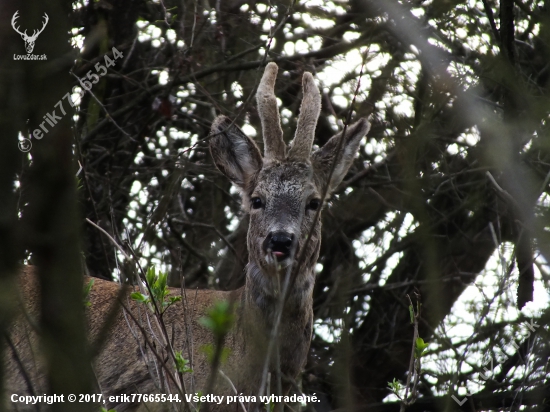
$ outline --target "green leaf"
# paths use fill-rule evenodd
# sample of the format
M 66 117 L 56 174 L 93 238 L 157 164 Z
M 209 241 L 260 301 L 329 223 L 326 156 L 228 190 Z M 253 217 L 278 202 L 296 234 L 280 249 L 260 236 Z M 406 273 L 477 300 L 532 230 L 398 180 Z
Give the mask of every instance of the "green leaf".
M 177 351 L 176 353 L 175 351 L 176 369 L 181 373 L 192 373 L 193 371 L 189 366 L 189 361 L 183 357 L 182 353 L 181 351 Z
M 154 285 L 156 277 L 155 269 L 154 267 L 150 267 L 147 271 L 146 276 L 146 281 L 149 286 L 150 287 L 152 287 Z
M 91 306 L 91 303 L 89 299 L 89 295 L 92 288 L 94 284 L 94 279 L 92 278 L 84 287 L 83 292 L 84 298 L 83 296 L 84 301 L 84 305 L 87 307 Z
M 167 286 L 167 274 L 156 270 L 154 267 L 150 267 L 147 271 L 145 277 L 151 293 L 151 297 L 144 300 L 137 295 L 134 299 L 145 303 L 155 303 L 159 309 L 161 314 L 170 306 L 182 298 L 178 296 L 168 296 L 170 292 Z M 153 305 L 151 305 L 149 310 L 154 311 Z
M 216 326 L 215 322 L 209 317 L 203 317 L 199 319 L 200 324 L 201 324 L 207 328 L 207 329 L 214 330 Z
M 411 324 L 414 324 L 414 310 L 413 305 L 409 305 L 410 319 Z
M 218 339 L 226 335 L 229 331 L 233 324 L 234 319 L 234 315 L 230 308 L 229 302 L 224 300 L 216 302 L 213 307 L 209 309 L 206 316 L 199 319 L 200 324 L 211 330 Z
M 132 292 L 130 296 L 133 300 L 143 303 L 148 303 L 149 301 L 149 297 L 139 292 Z
M 401 398 L 400 393 L 402 389 L 402 383 L 395 378 L 394 378 L 392 382 L 388 382 L 388 387 L 400 400 Z
M 181 301 L 182 297 L 180 296 L 170 296 L 169 299 L 169 303 L 172 304 L 176 302 Z
M 415 358 L 420 358 L 427 347 L 428 347 L 429 343 L 425 343 L 423 339 L 419 337 L 419 338 L 416 339 L 415 352 Z
M 164 292 L 166 291 L 167 278 L 167 274 L 165 273 L 159 272 L 158 277 L 155 283 L 155 286 L 159 291 Z
M 214 345 L 212 344 L 207 344 L 200 347 L 200 351 L 202 351 L 207 357 L 208 363 L 212 363 L 214 358 L 215 352 Z M 223 364 L 227 361 L 228 358 L 231 353 L 231 349 L 227 347 L 223 347 L 221 350 L 220 357 L 220 363 Z
M 83 188 L 82 179 L 78 177 L 76 177 L 76 190 L 79 191 Z

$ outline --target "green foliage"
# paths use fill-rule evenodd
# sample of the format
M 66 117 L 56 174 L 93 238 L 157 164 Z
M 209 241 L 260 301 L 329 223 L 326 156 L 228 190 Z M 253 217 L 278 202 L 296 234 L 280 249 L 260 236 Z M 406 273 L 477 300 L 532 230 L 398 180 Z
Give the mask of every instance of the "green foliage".
M 428 347 L 429 343 L 425 343 L 423 339 L 419 337 L 416 340 L 415 350 L 415 354 L 414 355 L 416 359 L 422 357 L 425 350 Z
M 265 408 L 266 412 L 273 412 L 275 407 L 275 403 L 273 402 L 268 402 L 265 404 Z
M 83 188 L 83 186 L 82 179 L 77 176 L 76 179 L 76 190 L 79 191 Z
M 402 391 L 403 387 L 403 386 L 400 381 L 398 381 L 395 377 L 392 382 L 388 382 L 388 386 L 389 388 L 397 397 L 401 399 L 400 392 Z
M 206 354 L 208 362 L 212 364 L 215 354 L 215 349 L 213 344 L 207 344 L 202 346 L 201 345 L 200 351 Z M 221 350 L 220 357 L 220 363 L 223 364 L 227 361 L 228 358 L 231 353 L 231 349 L 227 347 L 223 347 Z
M 150 302 L 150 298 L 146 295 L 141 294 L 143 293 L 138 292 L 134 292 L 130 295 L 132 299 L 141 303 L 148 303 Z
M 189 366 L 189 360 L 185 359 L 183 356 L 181 351 L 176 351 L 175 354 L 176 368 L 178 372 L 183 373 L 192 373 L 193 371 Z
M 201 318 L 199 321 L 202 325 L 211 330 L 216 338 L 220 338 L 226 335 L 232 326 L 234 321 L 234 315 L 231 309 L 229 302 L 224 300 L 216 302 L 213 307 L 208 310 L 207 316 Z
M 156 304 L 161 314 L 169 307 L 176 302 L 181 300 L 181 296 L 168 296 L 170 293 L 167 286 L 167 274 L 159 271 L 158 274 L 154 267 L 150 267 L 146 274 L 146 282 L 152 295 L 153 301 L 151 297 L 138 292 L 131 293 L 130 297 L 134 300 L 141 303 L 149 305 L 150 309 L 154 312 L 154 304 Z
M 89 295 L 92 288 L 94 284 L 94 280 L 93 278 L 84 286 L 83 293 L 83 299 L 85 307 L 90 307 L 91 305 L 91 303 L 89 299 Z
M 101 406 L 100 412 L 116 412 L 116 410 L 115 409 L 111 409 L 107 410 L 106 408 L 102 407 Z
M 196 410 L 197 412 L 200 411 L 202 404 L 200 401 L 198 402 L 197 402 L 196 406 Z M 197 393 L 197 395 L 199 398 L 199 400 L 202 395 L 202 391 L 199 390 Z

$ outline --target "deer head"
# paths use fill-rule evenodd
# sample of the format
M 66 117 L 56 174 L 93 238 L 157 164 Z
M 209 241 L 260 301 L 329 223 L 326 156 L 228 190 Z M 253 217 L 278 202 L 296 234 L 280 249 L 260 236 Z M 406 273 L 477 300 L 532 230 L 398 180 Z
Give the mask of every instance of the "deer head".
M 19 34 L 20 34 L 25 43 L 25 47 L 28 54 L 32 53 L 34 48 L 35 42 L 39 34 L 43 31 L 49 20 L 48 14 L 44 13 L 44 20 L 42 28 L 39 30 L 34 30 L 31 36 L 26 35 L 26 29 L 25 32 L 21 32 L 17 26 L 16 28 L 16 21 L 19 16 L 17 10 L 13 15 L 11 23 L 14 30 Z
M 264 291 L 269 289 L 268 277 L 272 267 L 285 268 L 300 254 L 313 224 L 314 230 L 303 259 L 304 267 L 298 269 L 300 274 L 308 271 L 312 273 L 319 253 L 321 224 L 320 218 L 316 211 L 321 205 L 321 198 L 328 184 L 327 196 L 335 189 L 345 176 L 358 149 L 361 140 L 369 130 L 370 124 L 366 119 L 362 119 L 347 128 L 345 135 L 341 133 L 334 136 L 321 148 L 311 154 L 315 130 L 321 107 L 321 95 L 310 72 L 304 73 L 302 81 L 303 97 L 295 135 L 287 151 L 283 137 L 274 89 L 278 68 L 275 63 L 269 63 L 266 67 L 256 95 L 264 142 L 264 154 L 263 159 L 256 144 L 225 116 L 219 116 L 212 124 L 210 146 L 211 154 L 219 170 L 240 189 L 245 211 L 251 215 L 248 235 L 249 265 L 248 272 L 252 271 L 263 279 Z M 329 182 L 329 176 L 333 161 L 335 166 Z M 340 149 L 338 142 L 343 139 Z

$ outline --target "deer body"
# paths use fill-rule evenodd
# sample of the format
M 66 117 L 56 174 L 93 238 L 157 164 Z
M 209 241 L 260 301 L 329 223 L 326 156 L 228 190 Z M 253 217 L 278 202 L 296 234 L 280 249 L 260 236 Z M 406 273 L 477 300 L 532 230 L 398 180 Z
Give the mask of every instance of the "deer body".
M 275 393 L 274 384 L 279 370 L 282 377 L 282 394 L 289 392 L 291 384 L 287 378 L 294 379 L 304 367 L 312 335 L 313 318 L 312 297 L 315 278 L 314 268 L 319 254 L 321 229 L 319 210 L 324 199 L 343 179 L 369 126 L 364 118 L 348 128 L 344 136 L 340 134 L 333 137 L 320 149 L 311 154 L 315 127 L 320 111 L 320 94 L 310 73 L 305 73 L 303 79 L 304 94 L 295 137 L 288 150 L 283 140 L 274 90 L 277 66 L 271 62 L 266 68 L 257 93 L 258 110 L 262 123 L 265 152 L 263 158 L 255 143 L 227 118 L 220 116 L 213 122 L 210 149 L 216 165 L 241 191 L 244 211 L 251 215 L 247 243 L 249 254 L 245 286 L 235 291 L 187 290 L 183 300 L 169 307 L 163 317 L 172 346 L 190 360 L 193 373 L 183 374 L 183 387 L 188 394 L 206 390 L 212 368 L 201 348 L 213 342 L 213 334 L 198 321 L 216 301 L 229 300 L 236 322 L 223 341 L 230 350 L 227 362 L 220 365 L 221 373 L 216 377 L 212 392 L 216 395 L 258 395 L 265 380 L 264 365 L 273 378 L 270 393 Z M 143 333 L 134 326 L 135 318 L 144 319 L 146 308 L 124 297 L 125 308 L 116 315 L 105 343 L 94 362 L 99 388 L 105 396 L 135 393 L 150 393 L 167 392 L 175 383 L 161 366 L 169 356 L 155 357 L 150 348 L 155 345 L 166 351 L 162 341 L 152 332 Z M 120 285 L 97 279 L 90 293 L 90 341 L 96 340 L 112 306 L 118 303 Z M 28 339 L 23 326 L 18 322 L 13 329 L 12 340 L 27 368 L 33 369 L 33 362 L 25 349 Z M 25 389 L 25 381 L 16 362 L 8 362 L 8 390 L 18 394 Z M 25 299 L 33 307 L 39 296 L 28 272 L 22 279 Z M 209 406 L 212 411 L 234 411 L 241 408 L 235 403 Z M 136 405 L 116 401 L 106 405 L 119 411 L 134 409 Z M 39 371 L 30 380 L 40 382 Z M 171 294 L 180 296 L 180 289 L 172 289 Z

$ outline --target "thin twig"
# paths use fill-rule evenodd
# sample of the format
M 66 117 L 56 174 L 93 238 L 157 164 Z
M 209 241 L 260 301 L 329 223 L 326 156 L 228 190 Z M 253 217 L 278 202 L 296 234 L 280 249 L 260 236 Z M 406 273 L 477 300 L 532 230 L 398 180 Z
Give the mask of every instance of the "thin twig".
M 106 235 L 113 244 L 113 245 L 119 249 L 126 259 L 131 260 L 131 258 L 126 252 L 109 233 L 95 223 L 90 220 L 90 219 L 86 218 L 86 221 L 93 226 L 99 230 L 105 235 Z
M 482 0 L 486 14 L 490 24 L 495 40 L 499 43 L 500 41 L 500 34 L 495 22 L 494 15 L 491 6 L 489 5 L 487 0 Z
M 116 128 L 120 131 L 133 142 L 138 142 L 120 126 L 118 124 L 112 117 L 104 105 L 95 95 L 90 88 L 90 90 L 87 90 L 95 101 L 101 107 L 105 114 L 106 119 L 110 120 Z M 71 72 L 71 74 L 80 82 L 78 83 L 82 83 L 82 81 L 76 74 Z
M 420 317 L 420 304 L 417 303 L 417 310 L 415 311 L 413 302 L 407 293 L 407 298 L 409 301 L 409 307 L 412 324 L 413 322 L 414 328 L 411 352 L 404 397 L 401 400 L 400 412 L 404 412 L 406 408 L 414 403 L 417 397 L 417 386 L 419 378 L 421 356 L 416 357 L 417 340 L 419 336 L 418 329 L 418 321 Z M 414 376 L 414 381 L 411 389 L 411 380 Z M 409 388 L 411 393 L 409 399 Z
M 270 61 L 276 62 L 285 61 L 301 61 L 310 58 L 324 58 L 337 54 L 346 52 L 364 44 L 367 37 L 368 36 L 364 35 L 353 41 L 349 42 L 345 41 L 308 53 L 300 54 L 300 53 L 290 56 L 283 56 L 273 57 Z M 194 79 L 198 79 L 216 73 L 255 69 L 263 67 L 263 58 L 261 60 L 242 62 L 232 65 L 228 65 L 224 62 L 180 78 L 171 86 L 178 86 L 186 83 Z M 128 112 L 147 98 L 165 89 L 166 85 L 160 84 L 155 85 L 155 86 L 145 89 L 125 106 L 116 111 L 111 114 L 111 118 L 116 118 Z M 82 144 L 86 144 L 104 128 L 110 121 L 109 119 L 102 119 L 82 140 Z M 269 63 L 266 60 L 265 64 Z
M 218 373 L 228 382 L 232 389 L 235 394 L 238 395 L 238 393 L 233 383 L 229 377 L 220 369 L 219 368 Z M 239 405 L 240 403 L 242 410 L 243 408 L 243 412 L 247 412 L 247 411 L 243 403 L 239 399 Z

